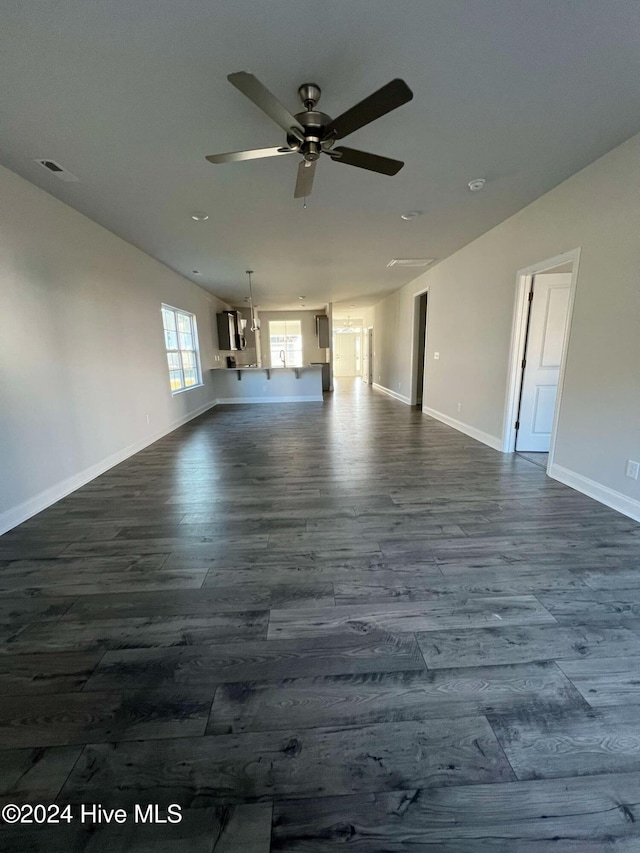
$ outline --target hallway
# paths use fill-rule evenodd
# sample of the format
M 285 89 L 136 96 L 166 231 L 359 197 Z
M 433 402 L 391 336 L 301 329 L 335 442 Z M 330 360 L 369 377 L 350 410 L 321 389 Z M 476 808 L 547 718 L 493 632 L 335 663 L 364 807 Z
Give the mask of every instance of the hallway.
M 3 803 L 71 803 L 74 816 L 82 802 L 133 811 L 135 804 L 181 805 L 183 818 L 179 824 L 81 824 L 0 826 L 0 851 L 188 851 L 192 853 L 320 853 L 349 846 L 360 853 L 415 851 L 632 851 L 640 849 L 640 530 L 639 524 L 546 477 L 545 470 L 514 454 L 505 456 L 355 380 L 341 379 L 324 403 L 218 407 L 179 429 L 0 538 L 0 793 Z

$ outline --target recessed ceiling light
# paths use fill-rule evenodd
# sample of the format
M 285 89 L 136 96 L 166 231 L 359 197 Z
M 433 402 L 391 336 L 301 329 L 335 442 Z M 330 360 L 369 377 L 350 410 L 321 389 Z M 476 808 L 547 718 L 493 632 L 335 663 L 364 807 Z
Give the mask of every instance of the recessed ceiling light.
M 306 296 L 298 296 L 299 301 L 300 300 L 302 300 L 306 299 Z
M 422 211 L 413 210 L 401 214 L 401 219 L 406 221 L 410 221 L 415 219 L 422 215 Z
M 191 213 L 191 218 L 195 221 L 204 221 L 208 220 L 209 216 L 206 212 L 197 212 L 199 211 Z
M 469 181 L 468 186 L 469 190 L 473 192 L 479 191 L 485 186 L 486 180 L 483 178 L 473 179 L 473 180 Z
M 201 275 L 201 272 L 198 270 L 192 270 L 192 274 L 197 275 Z

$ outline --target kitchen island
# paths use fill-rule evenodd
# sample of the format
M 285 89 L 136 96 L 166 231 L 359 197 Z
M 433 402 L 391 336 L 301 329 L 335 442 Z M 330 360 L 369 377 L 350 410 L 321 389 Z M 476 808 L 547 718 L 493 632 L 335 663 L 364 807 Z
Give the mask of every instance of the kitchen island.
M 212 370 L 218 404 L 304 402 L 322 402 L 322 368 L 320 364 L 297 367 L 247 367 L 239 366 Z

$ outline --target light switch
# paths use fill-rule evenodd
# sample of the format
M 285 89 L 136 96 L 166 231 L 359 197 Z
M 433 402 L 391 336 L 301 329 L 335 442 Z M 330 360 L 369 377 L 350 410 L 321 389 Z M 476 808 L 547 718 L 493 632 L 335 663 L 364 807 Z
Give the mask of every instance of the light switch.
M 434 358 L 435 360 L 439 360 L 440 356 L 440 353 L 438 352 L 434 352 Z

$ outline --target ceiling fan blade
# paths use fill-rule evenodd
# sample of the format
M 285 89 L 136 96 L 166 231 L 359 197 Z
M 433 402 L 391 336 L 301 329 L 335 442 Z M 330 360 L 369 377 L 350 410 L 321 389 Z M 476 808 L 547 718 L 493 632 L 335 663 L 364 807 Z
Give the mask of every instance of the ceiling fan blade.
M 299 165 L 297 175 L 297 179 L 294 194 L 294 198 L 305 198 L 311 195 L 317 160 L 310 162 L 302 160 Z
M 406 103 L 413 98 L 413 93 L 402 79 L 396 78 L 332 121 L 326 129 L 325 138 L 341 139 L 358 129 Z
M 358 167 L 379 173 L 389 175 L 396 175 L 404 165 L 404 162 L 358 150 L 344 147 L 338 147 L 325 152 L 336 162 Z
M 235 162 L 263 158 L 277 156 L 283 154 L 287 154 L 294 153 L 293 149 L 273 147 L 271 148 L 264 148 L 224 153 L 215 155 L 208 155 L 205 159 L 211 163 L 222 163 Z
M 244 71 L 230 74 L 227 78 L 231 83 L 274 121 L 287 132 L 293 127 L 302 132 L 305 131 L 298 121 L 254 75 Z

